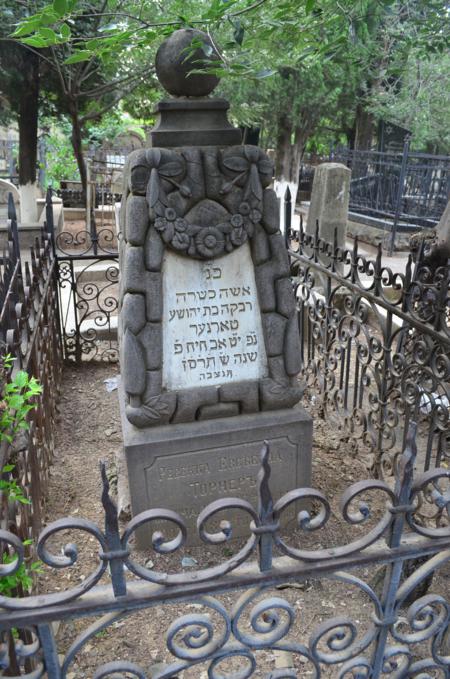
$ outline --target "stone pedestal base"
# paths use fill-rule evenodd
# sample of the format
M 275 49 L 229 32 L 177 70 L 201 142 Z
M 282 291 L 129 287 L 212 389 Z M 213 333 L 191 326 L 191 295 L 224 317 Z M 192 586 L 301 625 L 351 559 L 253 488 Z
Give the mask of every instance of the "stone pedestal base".
M 128 472 L 132 510 L 133 516 L 149 508 L 162 508 L 174 510 L 184 518 L 188 527 L 188 544 L 197 544 L 201 542 L 196 529 L 196 519 L 201 510 L 214 500 L 230 497 L 246 499 L 257 509 L 257 474 L 260 467 L 260 452 L 264 439 L 269 443 L 271 472 L 270 485 L 274 501 L 291 489 L 310 485 L 312 434 L 312 419 L 301 407 L 290 409 L 145 429 L 139 429 L 130 424 L 124 415 L 123 399 L 121 398 L 123 439 Z M 249 536 L 249 515 L 233 509 L 210 523 L 213 530 L 224 517 L 232 521 L 232 537 Z M 154 523 L 137 531 L 137 545 L 141 550 L 150 546 L 151 535 L 156 528 Z M 291 512 L 285 511 L 287 523 L 296 515 L 293 507 Z

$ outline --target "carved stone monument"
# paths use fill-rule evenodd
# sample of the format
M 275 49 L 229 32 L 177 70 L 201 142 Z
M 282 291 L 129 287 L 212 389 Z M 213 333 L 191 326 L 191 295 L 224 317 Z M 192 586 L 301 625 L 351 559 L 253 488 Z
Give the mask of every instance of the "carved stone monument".
M 195 533 L 195 517 L 208 502 L 229 494 L 253 499 L 259 449 L 265 438 L 272 442 L 272 461 L 280 492 L 309 483 L 312 423 L 308 415 L 296 405 L 303 394 L 297 378 L 300 367 L 299 331 L 287 253 L 279 227 L 279 207 L 271 183 L 274 166 L 259 147 L 240 145 L 240 132 L 226 120 L 227 101 L 207 97 L 219 81 L 212 74 L 189 74 L 200 55 L 194 53 L 186 60 L 186 50 L 200 40 L 213 46 L 201 31 L 185 29 L 176 32 L 160 46 L 156 60 L 158 77 L 167 90 L 177 97 L 158 104 L 159 121 L 151 134 L 152 148 L 133 151 L 128 158 L 121 214 L 121 298 L 120 331 L 122 388 L 121 399 L 124 441 L 133 513 L 168 503 L 168 499 Z M 141 546 L 145 546 L 146 532 L 141 531 Z

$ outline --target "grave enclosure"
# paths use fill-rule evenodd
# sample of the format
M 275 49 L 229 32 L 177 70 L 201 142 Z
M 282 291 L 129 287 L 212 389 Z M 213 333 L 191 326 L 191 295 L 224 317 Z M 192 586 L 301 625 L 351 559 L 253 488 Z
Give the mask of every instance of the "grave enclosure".
M 256 498 L 254 471 L 258 468 L 260 447 L 266 438 L 272 445 L 278 494 L 310 482 L 312 420 L 298 404 L 303 392 L 297 378 L 301 367 L 299 328 L 288 255 L 279 227 L 279 205 L 271 184 L 274 166 L 259 147 L 240 145 L 242 134 L 227 121 L 228 102 L 208 96 L 218 82 L 212 75 L 187 76 L 195 60 L 186 63 L 184 52 L 195 36 L 208 37 L 194 30 L 178 30 L 159 48 L 156 62 L 158 77 L 170 94 L 178 96 L 158 104 L 158 122 L 151 135 L 152 148 L 131 152 L 125 170 L 125 191 L 121 207 L 120 294 L 121 395 L 122 425 L 133 514 L 159 505 L 167 495 L 174 499 L 174 509 L 183 515 L 195 541 L 196 527 L 193 520 L 206 503 L 234 493 L 252 500 Z M 147 538 L 141 533 L 142 546 Z
M 93 502 L 90 516 L 72 514 L 47 524 L 43 503 L 54 448 L 53 437 L 63 359 L 73 367 L 91 355 L 116 361 L 115 345 L 102 352 L 101 339 L 82 326 L 92 315 L 110 320 L 118 301 L 92 282 L 82 283 L 74 265 L 93 261 L 104 263 L 108 288 L 116 283 L 116 253 L 103 250 L 95 231 L 84 247 L 66 255 L 60 245 L 80 244 L 75 236 L 53 231 L 51 196 L 47 203 L 47 228 L 22 265 L 12 199 L 8 229 L 8 256 L 4 258 L 0 286 L 3 304 L 0 328 L 19 366 L 38 377 L 44 387 L 37 409 L 29 413 L 30 435 L 22 450 L 1 449 L 15 465 L 3 478 L 16 479 L 33 502 L 14 508 L 4 492 L 0 547 L 6 559 L 0 566 L 0 585 L 28 563 L 33 549 L 47 574 L 28 598 L 0 591 L 0 675 L 78 679 L 126 676 L 159 679 L 179 677 L 302 677 L 359 679 L 448 677 L 450 669 L 448 580 L 449 548 L 449 404 L 450 336 L 448 324 L 450 264 L 434 257 L 449 226 L 445 219 L 430 250 L 418 246 L 416 269 L 410 257 L 404 272 L 394 272 L 383 263 L 381 247 L 374 260 L 338 246 L 339 239 L 322 225 L 288 234 L 291 271 L 281 243 L 266 159 L 260 150 L 243 146 L 225 118 L 226 102 L 192 97 L 161 102 L 152 148 L 132 154 L 128 167 L 128 187 L 122 219 L 121 286 L 122 415 L 132 486 L 141 505 L 154 507 L 121 524 L 103 464 L 101 508 Z M 350 473 L 342 489 L 316 473 L 310 488 L 307 461 L 297 451 L 308 451 L 311 421 L 298 404 L 303 394 L 296 377 L 300 365 L 310 401 L 319 403 L 329 436 L 339 436 L 343 447 L 332 457 Z M 74 300 L 75 330 L 70 334 L 57 295 L 68 282 Z M 182 564 L 187 530 L 191 541 L 199 533 L 205 558 L 189 566 Z M 354 466 L 370 451 L 376 478 L 354 477 Z M 162 523 L 165 531 L 139 535 L 149 553 L 136 551 L 136 529 Z M 295 531 L 284 529 L 294 510 L 298 511 Z M 295 331 L 295 305 L 299 308 L 300 344 Z M 156 652 L 163 656 L 164 663 L 150 666 Z M 86 445 L 82 462 L 96 457 Z M 297 286 L 294 305 L 289 274 Z M 22 541 L 31 537 L 34 545 L 25 549 Z M 101 420 L 97 434 L 108 436 Z M 229 540 L 242 532 L 246 542 Z M 260 442 L 269 438 L 270 451 Z

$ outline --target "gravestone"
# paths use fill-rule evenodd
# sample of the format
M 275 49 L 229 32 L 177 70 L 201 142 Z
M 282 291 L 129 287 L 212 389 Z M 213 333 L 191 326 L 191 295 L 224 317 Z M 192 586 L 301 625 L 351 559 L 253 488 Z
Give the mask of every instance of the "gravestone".
M 8 198 L 10 193 L 13 197 L 14 202 L 16 209 L 16 213 L 19 220 L 20 220 L 20 199 L 19 192 L 16 186 L 9 181 L 4 179 L 0 179 L 0 215 L 2 219 L 6 219 L 8 210 Z
M 125 185 L 120 218 L 120 291 L 121 309 L 119 321 L 122 386 L 120 395 L 124 444 L 133 514 L 158 505 L 178 511 L 187 523 L 191 542 L 196 542 L 196 517 L 206 504 L 221 497 L 236 496 L 256 502 L 256 481 L 261 445 L 266 438 L 270 442 L 275 492 L 279 495 L 295 487 L 310 484 L 312 419 L 298 406 L 303 390 L 297 378 L 301 366 L 299 328 L 287 252 L 279 228 L 279 205 L 271 186 L 273 164 L 259 147 L 240 144 L 241 133 L 227 122 L 227 101 L 208 97 L 218 82 L 214 75 L 189 73 L 199 55 L 185 56 L 194 38 L 212 46 L 207 35 L 192 29 L 181 29 L 162 44 L 156 58 L 157 73 L 164 87 L 177 97 L 158 103 L 158 123 L 150 134 L 152 147 L 131 152 L 125 170 Z M 249 518 L 237 516 L 232 535 L 249 534 Z M 153 525 L 138 532 L 139 547 L 146 547 Z
M 333 245 L 336 233 L 336 245 L 340 248 L 345 248 L 347 229 L 351 171 L 344 164 L 328 162 L 317 166 L 314 177 L 306 229 L 307 233 L 315 234 L 317 221 L 319 225 L 319 238 Z M 319 252 L 319 260 L 327 266 L 330 262 L 330 257 L 324 252 Z M 337 269 L 341 266 L 337 264 Z

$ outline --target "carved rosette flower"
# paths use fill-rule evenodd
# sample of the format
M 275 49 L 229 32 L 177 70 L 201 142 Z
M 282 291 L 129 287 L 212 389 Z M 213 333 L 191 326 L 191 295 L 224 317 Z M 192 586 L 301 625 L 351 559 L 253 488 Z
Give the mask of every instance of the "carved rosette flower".
M 171 243 L 174 248 L 178 250 L 186 250 L 190 247 L 191 239 L 189 233 L 189 224 L 185 219 L 181 218 L 177 218 L 175 221 L 175 232 L 173 237 Z
M 200 230 L 195 237 L 195 243 L 198 251 L 203 257 L 208 258 L 216 257 L 217 256 L 224 252 L 225 246 L 225 240 L 224 235 L 217 227 L 207 227 Z
M 164 216 L 157 217 L 155 221 L 155 228 L 161 235 L 164 241 L 167 243 L 171 242 L 175 234 L 177 214 L 173 208 L 166 208 L 164 211 Z
M 237 247 L 243 244 L 247 239 L 249 235 L 245 227 L 244 217 L 240 214 L 235 214 L 231 217 L 230 221 L 232 228 L 230 234 L 230 240 L 233 245 Z

